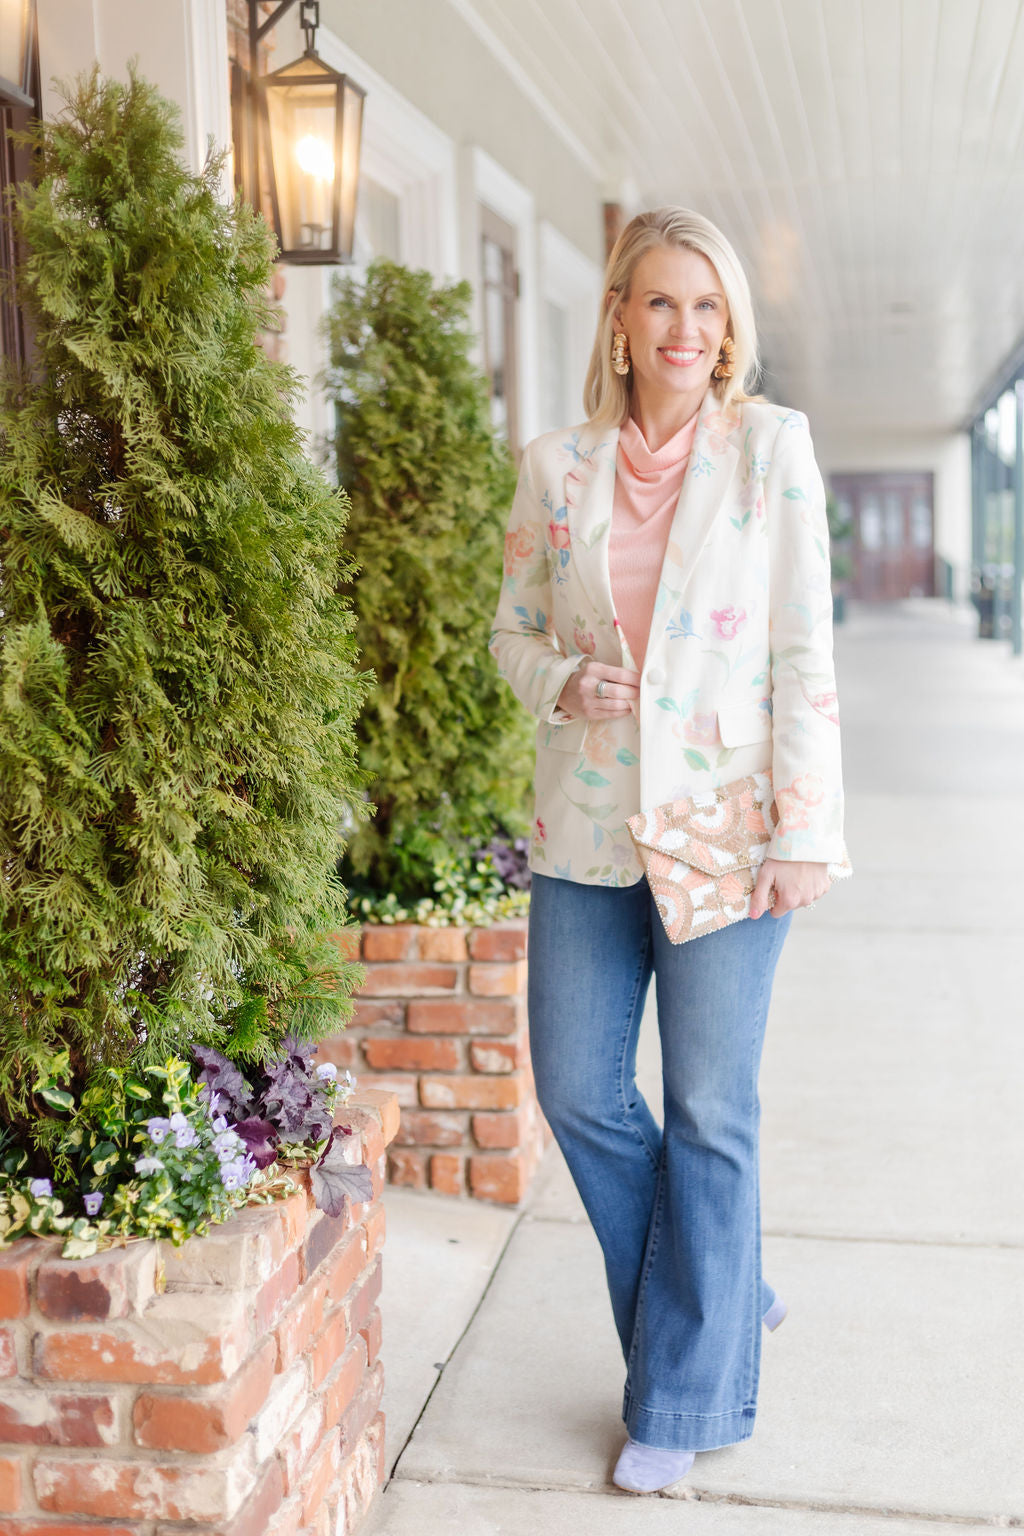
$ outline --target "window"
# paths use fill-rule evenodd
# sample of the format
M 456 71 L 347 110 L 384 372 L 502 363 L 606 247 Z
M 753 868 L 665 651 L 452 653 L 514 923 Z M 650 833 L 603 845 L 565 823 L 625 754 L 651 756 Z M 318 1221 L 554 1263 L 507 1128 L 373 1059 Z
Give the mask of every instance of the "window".
M 16 243 L 6 208 L 6 188 L 29 177 L 31 167 L 28 152 L 13 144 L 10 135 L 24 130 L 32 117 L 39 114 L 40 84 L 35 0 L 0 0 L 0 275 L 7 281 L 13 276 L 17 261 Z M 0 356 L 17 367 L 28 360 L 30 346 L 17 296 L 5 283 L 0 294 Z
M 481 206 L 481 248 L 484 367 L 489 381 L 492 424 L 506 439 L 514 452 L 519 447 L 518 430 L 516 348 L 516 302 L 518 298 L 518 279 L 515 262 L 515 230 L 485 206 Z

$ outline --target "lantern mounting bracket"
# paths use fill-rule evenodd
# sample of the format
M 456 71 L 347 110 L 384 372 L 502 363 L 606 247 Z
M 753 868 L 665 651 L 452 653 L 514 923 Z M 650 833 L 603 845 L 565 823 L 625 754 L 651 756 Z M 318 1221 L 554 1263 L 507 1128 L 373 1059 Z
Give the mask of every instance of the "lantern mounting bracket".
M 314 51 L 315 33 L 319 26 L 319 0 L 281 0 L 274 11 L 261 22 L 259 18 L 259 0 L 248 0 L 249 27 L 250 69 L 254 78 L 258 73 L 258 46 L 264 39 L 298 3 L 301 7 L 300 25 L 305 35 L 307 53 Z

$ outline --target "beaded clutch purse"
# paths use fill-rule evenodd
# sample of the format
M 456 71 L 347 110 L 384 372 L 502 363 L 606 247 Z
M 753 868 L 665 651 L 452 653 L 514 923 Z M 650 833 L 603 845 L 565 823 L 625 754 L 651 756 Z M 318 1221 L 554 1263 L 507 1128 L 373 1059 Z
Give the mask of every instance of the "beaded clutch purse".
M 746 918 L 760 866 L 767 856 L 778 817 L 770 772 L 758 772 L 720 787 L 662 805 L 627 819 L 626 825 L 637 848 L 670 942 L 678 944 Z M 841 878 L 851 872 L 847 864 L 829 864 L 830 878 Z

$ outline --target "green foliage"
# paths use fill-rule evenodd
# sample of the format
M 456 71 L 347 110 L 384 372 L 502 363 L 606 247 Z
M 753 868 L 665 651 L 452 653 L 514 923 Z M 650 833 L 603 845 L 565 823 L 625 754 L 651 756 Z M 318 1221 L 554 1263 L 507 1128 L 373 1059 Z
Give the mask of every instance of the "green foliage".
M 469 359 L 468 284 L 434 288 L 429 274 L 383 261 L 372 264 L 363 283 L 350 276 L 338 282 L 327 326 L 330 355 L 328 385 L 336 407 L 338 475 L 352 502 L 347 541 L 360 570 L 353 593 L 360 658 L 374 671 L 379 685 L 357 723 L 361 763 L 372 777 L 368 795 L 377 807 L 375 819 L 353 832 L 343 871 L 356 891 L 406 902 L 430 895 L 437 868 L 487 842 L 497 827 L 513 833 L 525 825 L 531 737 L 525 718 L 485 649 L 500 587 L 503 535 L 515 483 L 514 465 L 491 427 L 484 379 Z
M 289 408 L 298 384 L 257 343 L 272 318 L 266 295 L 273 252 L 263 223 L 247 209 L 219 201 L 219 160 L 195 177 L 182 168 L 175 111 L 142 81 L 105 82 L 95 72 L 78 83 L 64 115 L 33 132 L 41 179 L 17 190 L 13 209 L 27 256 L 19 285 L 34 324 L 37 358 L 33 379 L 7 380 L 0 410 L 0 1112 L 49 1146 L 46 1118 L 61 1108 L 46 1096 L 66 1062 L 76 1102 L 97 1065 L 158 1064 L 200 1039 L 262 1059 L 289 1030 L 308 1037 L 339 1027 L 358 973 L 323 936 L 344 923 L 344 892 L 335 874 L 343 826 L 364 806 L 352 724 L 368 682 L 357 670 L 350 606 L 338 590 L 352 568 L 342 549 L 346 504 L 308 460 Z
M 63 1235 L 65 1257 L 85 1257 L 116 1239 L 131 1236 L 169 1239 L 176 1244 L 224 1219 L 251 1198 L 251 1171 L 243 1166 L 244 1147 L 234 1132 L 218 1132 L 187 1063 L 175 1059 L 139 1072 L 109 1069 L 90 1086 L 59 1144 L 56 1164 L 60 1171 L 56 1189 L 52 1179 L 27 1177 L 28 1154 L 23 1147 L 10 1150 L 0 1159 L 0 1246 L 25 1235 Z
M 851 578 L 853 571 L 851 548 L 853 533 L 853 524 L 850 516 L 840 510 L 840 505 L 836 497 L 831 492 L 826 495 L 826 512 L 830 537 L 830 562 L 832 582 L 841 586 Z
M 529 907 L 528 890 L 510 888 L 496 870 L 492 858 L 445 859 L 435 869 L 431 894 L 410 902 L 403 902 L 391 891 L 382 896 L 356 895 L 351 902 L 353 916 L 372 924 L 414 923 L 432 927 L 463 926 L 486 926 L 506 919 L 525 916 Z

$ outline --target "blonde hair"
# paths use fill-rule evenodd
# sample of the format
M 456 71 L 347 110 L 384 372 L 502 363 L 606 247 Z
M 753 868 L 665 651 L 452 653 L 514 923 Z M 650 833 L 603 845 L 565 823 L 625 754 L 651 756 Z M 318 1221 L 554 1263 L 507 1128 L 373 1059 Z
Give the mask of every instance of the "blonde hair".
M 584 388 L 584 407 L 589 419 L 604 425 L 619 426 L 629 414 L 630 375 L 617 375 L 612 367 L 611 352 L 614 329 L 613 312 L 619 298 L 627 298 L 635 269 L 642 256 L 658 245 L 692 250 L 706 257 L 715 268 L 725 296 L 729 315 L 727 333 L 733 338 L 735 370 L 731 380 L 711 380 L 711 387 L 725 406 L 754 398 L 745 389 L 756 385 L 759 373 L 756 328 L 748 281 L 732 245 L 712 222 L 691 210 L 670 206 L 638 215 L 628 223 L 616 241 L 607 263 L 596 336 Z

